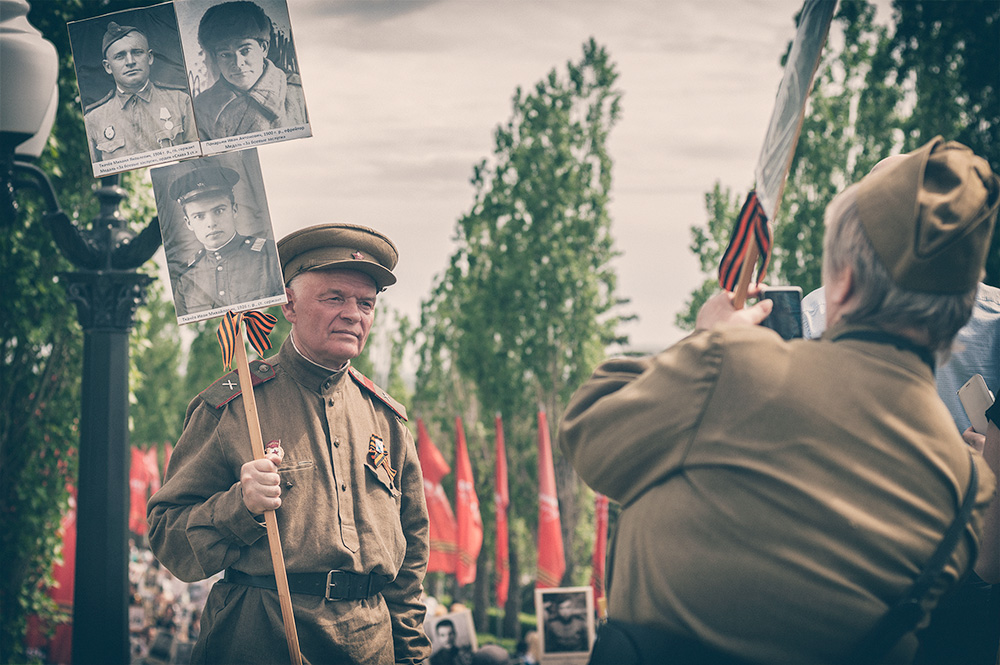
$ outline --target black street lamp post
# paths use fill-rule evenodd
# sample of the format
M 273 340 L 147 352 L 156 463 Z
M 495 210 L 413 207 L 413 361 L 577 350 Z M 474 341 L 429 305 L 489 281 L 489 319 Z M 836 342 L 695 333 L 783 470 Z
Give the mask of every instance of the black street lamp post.
M 59 276 L 71 301 L 75 303 L 84 336 L 84 351 L 77 501 L 77 542 L 74 587 L 72 654 L 73 665 L 126 665 L 130 660 L 128 629 L 128 472 L 129 468 L 128 415 L 129 336 L 136 311 L 152 278 L 135 270 L 150 259 L 161 243 L 158 221 L 155 217 L 138 235 L 129 229 L 118 208 L 125 194 L 116 175 L 105 177 L 96 193 L 101 209 L 90 229 L 80 229 L 61 209 L 46 173 L 29 162 L 17 160 L 24 141 L 49 129 L 41 127 L 46 110 L 24 109 L 29 100 L 20 91 L 38 89 L 38 61 L 54 55 L 54 49 L 26 22 L 27 4 L 24 0 L 0 0 L 4 11 L 3 72 L 1 96 L 20 108 L 4 103 L 0 144 L 2 151 L 3 198 L 0 213 L 12 223 L 17 213 L 16 194 L 27 187 L 37 190 L 46 204 L 43 220 L 58 248 L 77 270 Z M 35 129 L 12 121 L 38 115 Z

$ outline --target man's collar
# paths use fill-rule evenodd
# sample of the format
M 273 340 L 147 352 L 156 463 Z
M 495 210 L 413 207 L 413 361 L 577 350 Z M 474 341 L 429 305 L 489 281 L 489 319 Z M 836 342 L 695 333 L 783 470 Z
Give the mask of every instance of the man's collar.
M 143 87 L 134 93 L 124 90 L 116 84 L 116 94 L 123 106 L 133 95 L 137 96 L 144 101 L 148 102 L 150 98 L 152 89 L 152 82 L 148 78 Z

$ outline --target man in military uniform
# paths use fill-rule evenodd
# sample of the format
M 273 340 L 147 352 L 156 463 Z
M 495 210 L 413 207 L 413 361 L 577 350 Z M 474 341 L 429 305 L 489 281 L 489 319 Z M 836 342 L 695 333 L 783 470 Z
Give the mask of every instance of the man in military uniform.
M 266 238 L 243 236 L 237 232 L 238 205 L 234 199 L 233 188 L 239 180 L 239 174 L 232 169 L 213 165 L 199 165 L 175 180 L 168 194 L 179 203 L 186 224 L 203 246 L 178 276 L 174 286 L 175 307 L 179 316 L 250 302 L 281 294 L 282 283 L 274 242 Z
M 240 0 L 212 6 L 203 15 L 199 24 L 198 39 L 207 56 L 214 62 L 220 76 L 213 86 L 196 97 L 195 106 L 201 138 L 207 140 L 241 135 L 270 129 L 299 126 L 307 122 L 306 106 L 299 77 L 285 72 L 267 58 L 271 38 L 272 22 L 260 7 L 252 2 Z
M 136 27 L 119 24 L 111 21 L 102 40 L 103 65 L 107 73 L 113 77 L 115 85 L 106 96 L 86 109 L 85 121 L 92 160 L 98 162 L 184 144 L 199 140 L 194 124 L 191 100 L 186 89 L 155 84 L 149 77 L 154 57 L 145 34 Z
M 1000 178 L 966 146 L 937 138 L 841 192 L 827 207 L 823 263 L 828 328 L 820 340 L 786 340 L 759 324 L 770 312 L 770 300 L 737 311 L 728 292 L 715 295 L 700 311 L 695 333 L 652 358 L 609 360 L 573 395 L 560 426 L 560 445 L 587 484 L 623 505 L 609 562 L 608 624 L 600 629 L 592 662 L 628 663 L 623 652 L 606 649 L 641 634 L 638 646 L 652 663 L 664 652 L 694 654 L 703 662 L 806 663 L 858 662 L 863 637 L 880 633 L 893 653 L 864 652 L 874 662 L 911 662 L 919 613 L 897 633 L 872 629 L 913 586 L 954 523 L 961 529 L 916 609 L 928 610 L 973 564 L 985 509 L 997 483 L 981 456 L 964 442 L 934 386 L 935 354 L 946 351 L 972 311 L 1000 201 Z M 967 522 L 955 519 L 967 495 L 972 518 Z
M 201 619 L 201 631 L 191 663 L 288 663 L 279 604 L 262 513 L 276 510 L 303 663 L 419 664 L 432 650 L 423 629 L 425 607 L 420 599 L 428 554 L 428 522 L 419 460 L 403 407 L 353 368 L 349 362 L 361 353 L 371 329 L 378 292 L 395 282 L 396 248 L 387 237 L 367 227 L 329 223 L 294 232 L 277 243 L 287 285 L 288 303 L 281 308 L 292 329 L 275 358 L 253 363 L 254 395 L 264 440 L 275 444 L 266 459 L 252 461 L 245 411 L 236 373 L 222 378 L 190 402 L 182 435 L 174 449 L 164 485 L 149 501 L 150 546 L 160 561 L 181 580 L 196 581 L 225 570 L 225 579 L 213 586 Z

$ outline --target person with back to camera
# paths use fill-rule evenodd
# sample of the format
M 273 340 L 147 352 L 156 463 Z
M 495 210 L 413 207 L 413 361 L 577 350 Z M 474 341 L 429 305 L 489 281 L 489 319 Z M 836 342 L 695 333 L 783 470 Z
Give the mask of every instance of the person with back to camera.
M 429 550 L 422 476 L 413 439 L 405 423 L 405 409 L 350 365 L 364 348 L 373 323 L 378 292 L 395 282 L 396 248 L 386 236 L 366 227 L 344 224 L 322 224 L 291 233 L 277 243 L 289 301 L 281 308 L 292 329 L 275 357 L 251 363 L 256 403 L 267 459 L 253 460 L 238 375 L 234 372 L 218 380 L 190 402 L 181 437 L 174 448 L 164 485 L 148 502 L 149 542 L 154 555 L 178 578 L 191 583 L 225 570 L 225 577 L 213 586 L 201 617 L 199 638 L 192 652 L 192 663 L 218 665 L 229 663 L 289 663 L 289 658 L 263 514 L 275 510 L 303 663 L 386 665 L 422 663 L 432 651 L 423 627 L 425 608 L 420 599 Z
M 935 359 L 969 318 L 1000 202 L 1000 178 L 966 146 L 938 138 L 840 192 L 826 208 L 823 269 L 829 327 L 822 340 L 786 340 L 758 324 L 771 312 L 769 300 L 737 311 L 728 292 L 711 297 L 700 310 L 694 334 L 652 358 L 607 360 L 572 398 L 560 426 L 560 445 L 587 484 L 623 505 L 608 569 L 608 623 L 600 628 L 592 663 L 658 662 L 668 652 L 676 663 L 788 663 L 909 662 L 917 646 L 913 630 L 939 598 L 967 572 L 976 556 L 985 513 L 997 481 L 980 455 L 966 445 L 934 386 Z M 889 614 L 900 619 L 898 630 L 882 622 Z
M 299 76 L 285 72 L 267 57 L 271 42 L 272 22 L 258 5 L 247 0 L 240 0 L 211 6 L 201 18 L 198 30 L 198 39 L 207 57 L 215 66 L 220 76 L 214 85 L 195 97 L 195 110 L 202 141 L 252 133 L 270 129 L 299 126 L 307 122 L 306 106 Z
M 107 96 L 85 108 L 85 123 L 92 161 L 97 162 L 151 151 L 192 142 L 198 139 L 194 126 L 191 100 L 185 88 L 178 88 L 153 82 L 150 77 L 154 56 L 144 32 L 133 26 L 121 25 L 113 21 L 108 26 L 102 40 L 102 63 L 105 70 L 114 80 L 114 85 Z

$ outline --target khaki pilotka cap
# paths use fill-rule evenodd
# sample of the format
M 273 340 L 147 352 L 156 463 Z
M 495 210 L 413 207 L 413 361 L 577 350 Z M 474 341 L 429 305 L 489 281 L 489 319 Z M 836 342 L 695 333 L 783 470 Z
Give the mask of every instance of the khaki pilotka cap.
M 144 34 L 138 28 L 133 26 L 121 25 L 113 21 L 108 23 L 108 26 L 102 40 L 102 54 L 105 55 L 110 45 L 122 38 L 131 32 L 138 32 Z
M 348 269 L 360 271 L 372 277 L 379 291 L 395 283 L 397 278 L 391 272 L 398 260 L 398 252 L 391 240 L 382 233 L 361 225 L 331 223 L 313 226 L 298 230 L 283 238 L 276 244 L 286 285 L 298 274 L 313 270 L 336 269 Z
M 938 294 L 960 294 L 972 290 L 981 279 L 1000 200 L 1000 181 L 986 161 L 958 142 L 944 140 L 938 136 L 922 147 L 876 168 L 858 183 L 857 206 L 860 220 L 877 254 L 897 286 L 912 291 Z

